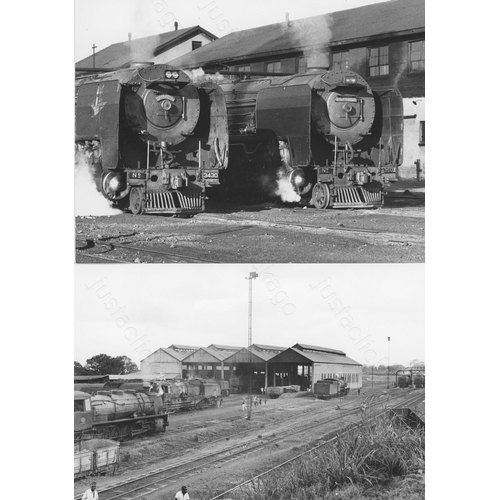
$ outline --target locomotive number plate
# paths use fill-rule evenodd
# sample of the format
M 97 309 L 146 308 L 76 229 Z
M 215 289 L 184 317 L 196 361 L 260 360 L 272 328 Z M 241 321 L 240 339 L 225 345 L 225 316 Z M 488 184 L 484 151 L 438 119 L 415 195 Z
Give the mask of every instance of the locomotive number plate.
M 129 172 L 128 175 L 130 179 L 146 179 L 146 173 L 142 172 Z
M 203 172 L 203 178 L 206 179 L 218 179 L 218 172 Z
M 358 102 L 358 99 L 354 97 L 342 97 L 336 96 L 335 98 L 335 102 Z

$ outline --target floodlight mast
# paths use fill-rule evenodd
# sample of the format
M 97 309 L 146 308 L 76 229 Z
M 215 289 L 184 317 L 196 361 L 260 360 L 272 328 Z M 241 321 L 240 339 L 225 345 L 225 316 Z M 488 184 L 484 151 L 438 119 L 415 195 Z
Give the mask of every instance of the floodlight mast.
M 250 272 L 248 277 L 244 278 L 249 281 L 249 292 L 248 315 L 248 369 L 250 370 L 251 366 L 251 354 L 250 347 L 252 344 L 252 280 L 258 278 L 258 273 L 254 272 Z M 252 388 L 252 371 L 250 371 L 250 375 L 248 382 L 248 392 L 247 415 L 246 419 L 250 420 L 252 411 L 252 398 L 251 394 Z

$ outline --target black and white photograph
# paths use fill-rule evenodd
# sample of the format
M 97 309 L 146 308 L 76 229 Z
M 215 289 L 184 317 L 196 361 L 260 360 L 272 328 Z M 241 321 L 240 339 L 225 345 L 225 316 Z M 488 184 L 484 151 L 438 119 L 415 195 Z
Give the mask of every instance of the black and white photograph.
M 250 10 L 235 2 L 208 0 L 186 2 L 159 0 L 96 1 L 77 0 L 75 4 L 75 167 L 76 263 L 423 263 L 425 247 L 425 29 L 424 0 L 364 1 L 322 1 L 311 5 L 297 1 L 255 1 Z
M 74 408 L 73 499 L 175 500 L 351 500 L 355 499 L 410 500 L 425 499 L 426 350 L 425 345 L 425 0 L 323 0 L 313 3 L 290 0 L 239 2 L 224 0 L 74 0 L 74 214 L 72 230 L 74 282 Z
M 192 499 L 215 499 L 366 498 L 367 491 L 381 498 L 423 498 L 425 471 L 425 399 L 424 278 L 419 265 L 283 265 L 162 265 L 80 265 L 75 270 L 75 419 L 74 494 L 78 499 L 94 480 L 101 498 L 171 498 L 185 485 Z

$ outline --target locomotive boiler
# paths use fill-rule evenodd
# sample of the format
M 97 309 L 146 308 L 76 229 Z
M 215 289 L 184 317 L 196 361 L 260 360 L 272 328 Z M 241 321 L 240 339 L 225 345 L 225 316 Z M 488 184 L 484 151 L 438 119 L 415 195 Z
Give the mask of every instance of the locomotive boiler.
M 124 390 L 113 390 L 111 391 L 98 391 L 94 396 L 78 391 L 74 392 L 75 418 L 74 427 L 75 439 L 79 439 L 92 437 L 126 439 L 138 435 L 165 431 L 168 425 L 168 413 L 164 410 L 162 399 L 155 394 L 148 392 L 140 392 Z
M 218 172 L 228 166 L 228 133 L 224 96 L 217 84 L 209 82 L 194 84 L 185 72 L 163 65 L 140 63 L 126 69 L 77 78 L 76 83 L 76 143 L 77 157 L 83 158 L 90 164 L 98 190 L 118 208 L 131 210 L 135 214 L 148 213 L 193 214 L 204 210 L 205 187 L 218 183 Z
M 284 178 L 295 193 L 293 201 L 311 203 L 321 210 L 330 207 L 374 207 L 382 204 L 384 183 L 395 176 L 396 168 L 402 161 L 403 107 L 401 94 L 395 89 L 380 89 L 375 92 L 361 76 L 349 70 L 339 71 L 312 70 L 306 74 L 225 82 L 220 83 L 226 99 L 230 140 L 230 168 L 221 175 L 221 182 L 235 186 L 251 177 L 263 186 L 272 178 Z

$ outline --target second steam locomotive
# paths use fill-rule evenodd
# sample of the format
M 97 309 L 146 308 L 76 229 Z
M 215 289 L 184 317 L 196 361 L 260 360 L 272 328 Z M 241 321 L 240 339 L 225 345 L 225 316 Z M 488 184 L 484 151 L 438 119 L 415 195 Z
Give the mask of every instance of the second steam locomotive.
M 384 183 L 389 177 L 393 177 L 402 159 L 403 107 L 401 94 L 395 89 L 374 91 L 361 76 L 349 70 L 337 71 L 313 70 L 305 74 L 268 78 L 250 79 L 220 84 L 224 91 L 227 105 L 230 147 L 230 166 L 220 179 L 235 186 L 251 172 L 259 185 L 264 186 L 273 177 L 272 172 L 279 172 L 279 177 L 290 185 L 295 194 L 290 201 L 310 203 L 320 209 L 331 207 L 373 207 L 382 205 Z

